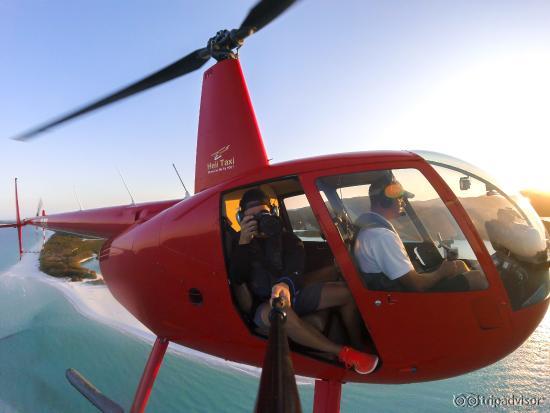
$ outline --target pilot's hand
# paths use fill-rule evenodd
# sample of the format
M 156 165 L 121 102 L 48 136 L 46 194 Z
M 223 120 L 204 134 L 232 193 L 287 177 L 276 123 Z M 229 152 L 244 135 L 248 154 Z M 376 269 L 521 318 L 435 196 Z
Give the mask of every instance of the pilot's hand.
M 249 244 L 254 237 L 258 235 L 258 225 L 256 219 L 251 215 L 246 215 L 242 220 L 240 224 L 241 226 L 241 231 L 240 235 L 239 244 L 242 245 Z
M 456 261 L 454 260 L 448 261 L 450 260 L 444 260 L 441 264 L 438 270 L 442 275 L 442 278 L 448 278 L 454 276 L 456 273 Z
M 455 276 L 463 273 L 469 271 L 467 266 L 464 261 L 458 260 L 444 260 L 441 265 L 438 271 L 443 272 L 443 278 L 447 278 Z
M 460 260 L 454 260 L 454 261 L 456 264 L 456 274 L 462 274 L 467 272 L 471 270 L 470 269 L 464 261 Z
M 281 297 L 283 301 L 283 306 L 286 307 L 290 306 L 291 301 L 290 292 L 288 285 L 285 283 L 277 283 L 279 284 L 275 284 L 272 288 L 272 292 L 270 302 L 271 307 L 273 304 L 273 299 L 277 297 Z

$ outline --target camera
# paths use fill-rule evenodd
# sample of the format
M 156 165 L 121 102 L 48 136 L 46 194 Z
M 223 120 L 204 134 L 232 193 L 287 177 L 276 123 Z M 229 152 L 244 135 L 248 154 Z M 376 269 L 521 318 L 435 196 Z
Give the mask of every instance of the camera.
M 279 236 L 282 230 L 281 222 L 277 215 L 273 213 L 264 211 L 258 213 L 253 216 L 258 224 L 258 232 L 262 235 L 269 238 Z

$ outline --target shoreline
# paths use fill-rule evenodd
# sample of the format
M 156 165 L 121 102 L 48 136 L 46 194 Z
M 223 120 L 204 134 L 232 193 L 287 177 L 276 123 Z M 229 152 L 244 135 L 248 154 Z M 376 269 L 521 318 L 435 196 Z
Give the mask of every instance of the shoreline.
M 101 247 L 105 241 L 98 239 L 94 240 L 88 239 L 84 239 L 74 235 L 61 233 L 53 233 L 48 236 L 40 252 L 39 262 L 40 264 L 39 269 L 43 272 L 51 276 L 58 278 L 63 278 L 70 277 L 72 281 L 80 281 L 97 278 L 95 270 L 84 265 L 83 264 L 98 255 Z
M 59 278 L 51 276 L 40 271 L 38 257 L 28 254 L 23 256 L 22 260 L 2 272 L 0 276 L 16 276 L 34 280 L 51 286 L 61 292 L 74 309 L 83 316 L 112 328 L 126 335 L 140 340 L 152 345 L 157 337 L 153 333 L 122 306 L 111 294 L 106 285 L 94 285 L 90 283 L 97 280 L 83 281 L 72 281 L 68 278 Z M 230 361 L 170 342 L 167 351 L 175 356 L 202 363 L 215 368 L 225 368 L 240 372 L 253 377 L 260 377 L 262 369 Z M 297 384 L 304 385 L 311 385 L 315 382 L 311 378 L 296 376 Z

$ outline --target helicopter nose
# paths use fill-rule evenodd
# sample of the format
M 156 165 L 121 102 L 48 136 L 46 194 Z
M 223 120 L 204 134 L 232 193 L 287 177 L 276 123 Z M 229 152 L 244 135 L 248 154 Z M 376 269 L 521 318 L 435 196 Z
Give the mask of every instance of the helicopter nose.
M 533 305 L 511 312 L 511 318 L 513 334 L 510 341 L 510 345 L 513 346 L 512 350 L 518 347 L 535 331 L 545 315 L 549 306 L 550 300 L 550 296 L 545 299 L 545 300 Z

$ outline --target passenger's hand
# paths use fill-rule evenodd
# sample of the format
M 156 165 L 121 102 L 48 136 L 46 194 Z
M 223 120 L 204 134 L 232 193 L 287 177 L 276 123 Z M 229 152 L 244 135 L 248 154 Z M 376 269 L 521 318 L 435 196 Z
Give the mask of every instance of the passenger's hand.
M 256 219 L 251 215 L 246 215 L 242 220 L 240 224 L 241 226 L 241 231 L 240 235 L 239 244 L 242 245 L 249 244 L 254 237 L 258 235 L 258 225 Z
M 285 283 L 277 283 L 279 284 L 275 284 L 272 288 L 272 292 L 270 302 L 271 307 L 273 305 L 272 303 L 273 299 L 277 297 L 281 297 L 283 301 L 283 306 L 285 307 L 290 306 L 291 301 L 290 292 L 288 285 Z

